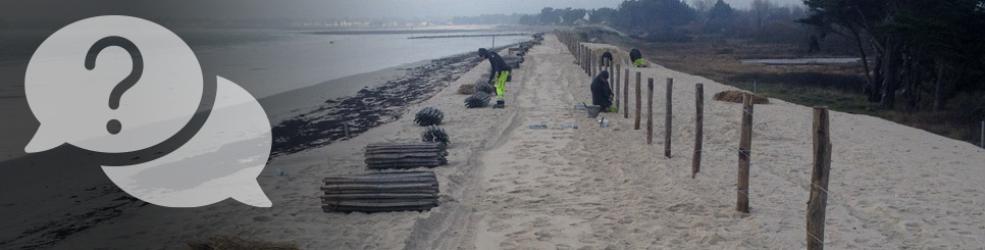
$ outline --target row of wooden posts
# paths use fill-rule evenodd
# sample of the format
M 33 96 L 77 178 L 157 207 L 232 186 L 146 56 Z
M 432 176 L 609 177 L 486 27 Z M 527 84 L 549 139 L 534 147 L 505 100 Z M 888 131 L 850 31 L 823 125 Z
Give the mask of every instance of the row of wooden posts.
M 827 108 L 817 106 L 814 110 L 813 139 L 813 160 L 809 200 L 807 206 L 807 249 L 823 249 L 825 212 L 831 155 L 828 112 Z M 611 85 L 615 95 L 615 106 L 620 108 L 620 81 L 622 81 L 622 107 L 624 119 L 629 119 L 629 108 L 630 68 L 623 69 L 620 64 L 610 63 L 603 65 L 594 51 L 589 47 L 583 44 L 575 33 L 567 32 L 558 32 L 558 39 L 575 55 L 576 61 L 590 77 L 594 77 L 602 70 L 613 71 Z M 752 94 L 744 94 L 742 106 L 743 106 L 738 153 L 738 172 L 736 210 L 745 213 L 749 213 L 749 177 L 754 104 Z M 702 155 L 704 94 L 702 83 L 696 83 L 695 88 L 695 141 L 692 163 L 692 179 L 700 172 Z M 671 158 L 672 110 L 673 78 L 666 78 L 666 96 L 664 156 Z M 652 144 L 653 128 L 653 98 L 654 78 L 648 78 L 647 83 L 648 92 L 646 130 L 646 144 Z M 641 79 L 641 72 L 635 71 L 635 103 L 634 130 L 641 130 Z M 623 74 L 620 78 L 620 70 Z

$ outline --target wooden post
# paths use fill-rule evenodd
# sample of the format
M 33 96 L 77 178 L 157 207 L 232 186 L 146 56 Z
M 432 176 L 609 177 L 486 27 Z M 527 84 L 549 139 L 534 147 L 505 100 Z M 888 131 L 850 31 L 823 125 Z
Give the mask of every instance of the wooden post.
M 343 123 L 344 137 L 345 139 L 349 139 L 350 137 L 350 132 L 349 125 L 346 121 L 346 123 Z
M 623 80 L 624 84 L 623 93 L 623 100 L 624 108 L 623 106 L 624 114 L 624 119 L 628 119 L 629 117 L 629 82 L 630 74 L 629 67 L 626 68 L 624 72 L 625 72 Z
M 592 77 L 599 75 L 599 62 L 598 58 L 595 58 L 595 51 L 593 50 L 589 50 L 588 55 L 588 61 L 590 62 L 587 64 L 592 66 Z
M 578 58 L 577 60 L 580 67 L 584 72 L 585 67 L 584 66 L 584 53 L 583 46 L 580 44 L 579 43 L 577 47 L 578 51 Z
M 581 46 L 582 50 L 582 63 L 581 65 L 586 74 L 590 74 L 591 73 L 587 70 L 589 69 L 587 65 L 587 50 L 585 46 L 583 45 Z
M 635 93 L 636 100 L 635 119 L 635 123 L 634 130 L 640 130 L 641 126 L 641 72 L 636 72 Z
M 984 120 L 982 121 L 981 122 L 981 128 L 980 143 L 982 148 L 985 148 L 985 120 Z
M 583 60 L 580 46 L 576 46 L 575 49 L 576 53 L 575 54 L 576 62 L 577 62 L 579 66 L 583 68 L 582 63 L 581 61 Z
M 613 86 L 612 75 L 612 70 L 611 68 L 612 66 L 604 62 L 602 64 L 603 70 L 609 73 L 610 80 L 609 83 L 610 90 L 612 90 L 616 87 Z
M 585 46 L 585 66 L 586 74 L 593 77 L 591 70 L 591 51 L 587 48 L 589 47 Z
M 598 75 L 598 63 L 596 59 L 595 51 L 594 51 L 590 49 L 589 52 L 589 63 L 591 75 L 593 78 Z
M 695 87 L 696 110 L 695 123 L 695 143 L 693 156 L 692 163 L 692 178 L 696 178 L 696 174 L 700 172 L 701 159 L 703 138 L 703 83 L 698 83 Z
M 574 54 L 576 61 L 576 62 L 580 67 L 581 65 L 581 52 L 580 47 L 576 46 L 574 46 Z
M 673 78 L 667 78 L 666 91 L 666 101 L 665 124 L 665 157 L 670 158 L 671 156 L 671 149 L 672 127 L 672 115 L 673 117 L 672 109 L 673 111 L 672 104 Z
M 611 81 L 611 77 L 613 77 L 614 71 L 613 72 L 614 67 L 611 61 L 610 61 L 608 62 L 607 63 L 607 72 L 609 72 L 610 78 L 610 90 L 618 90 L 617 83 L 619 83 L 615 81 Z M 615 106 L 618 108 L 618 103 L 617 101 Z M 618 93 L 618 91 L 614 92 L 617 93 Z
M 822 250 L 824 245 L 824 232 L 825 214 L 828 192 L 829 175 L 831 155 L 831 146 L 830 142 L 828 109 L 822 107 L 814 107 L 813 140 L 813 155 L 814 159 L 811 180 L 810 194 L 807 209 L 807 249 L 812 250 Z
M 749 203 L 748 199 L 749 185 L 749 171 L 753 114 L 753 99 L 751 94 L 743 94 L 743 111 L 742 115 L 740 144 L 738 153 L 739 159 L 737 194 L 737 211 L 745 213 L 749 213 Z
M 579 45 L 580 53 L 580 57 L 579 62 L 580 60 L 580 65 L 583 71 L 585 71 L 586 75 L 587 73 L 588 75 L 587 68 L 585 65 L 585 57 L 586 59 L 585 52 L 586 52 L 585 49 L 584 45 Z
M 653 133 L 653 78 L 648 78 L 648 105 L 647 103 L 648 111 L 648 116 L 646 126 L 647 124 L 646 130 L 647 138 L 646 140 L 648 145 L 652 145 Z
M 586 60 L 587 56 L 587 50 L 586 50 L 584 45 L 581 45 L 582 53 L 581 61 L 582 61 L 581 65 L 586 74 L 590 74 L 588 73 L 588 69 L 586 65 L 587 64 Z
M 586 45 L 586 66 L 587 74 L 588 74 L 592 77 L 596 76 L 595 75 L 593 71 L 593 58 L 592 60 L 593 55 L 591 54 L 593 53 Z
M 614 95 L 615 101 L 614 103 L 617 110 L 621 108 L 620 101 L 620 87 L 621 83 L 620 78 L 621 67 L 620 63 L 615 65 L 615 70 L 612 72 L 610 72 L 614 75 L 614 79 L 613 84 L 615 88 L 614 91 Z
M 568 47 L 569 47 L 569 51 L 571 51 L 574 56 L 575 54 L 576 60 L 577 58 L 577 49 L 575 45 L 575 43 L 573 39 L 572 38 L 569 42 Z

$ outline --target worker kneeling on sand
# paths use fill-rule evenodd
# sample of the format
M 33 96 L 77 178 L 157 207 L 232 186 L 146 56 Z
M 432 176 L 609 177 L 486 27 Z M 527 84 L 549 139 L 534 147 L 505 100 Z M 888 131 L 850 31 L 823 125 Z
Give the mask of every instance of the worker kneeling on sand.
M 606 112 L 617 112 L 613 106 L 612 108 L 613 93 L 611 89 L 608 81 L 609 77 L 609 73 L 606 71 L 601 71 L 594 79 L 591 85 L 591 89 L 593 102 L 593 105 L 599 106 L 601 111 Z
M 478 51 L 479 56 L 484 59 L 488 59 L 491 65 L 491 69 L 489 81 L 491 83 L 495 86 L 497 104 L 492 108 L 505 108 L 505 89 L 507 80 L 510 78 L 511 68 L 497 53 L 487 50 L 481 47 Z
M 649 63 L 642 56 L 642 55 L 641 51 L 635 48 L 630 51 L 630 59 L 635 67 L 641 68 L 650 66 L 649 65 Z

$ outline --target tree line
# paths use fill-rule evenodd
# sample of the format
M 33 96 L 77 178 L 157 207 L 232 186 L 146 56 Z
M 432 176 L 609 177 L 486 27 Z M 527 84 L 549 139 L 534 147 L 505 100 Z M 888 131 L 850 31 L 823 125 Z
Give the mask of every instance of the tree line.
M 985 37 L 985 0 L 804 0 L 804 6 L 780 6 L 768 0 L 756 0 L 746 9 L 738 9 L 721 0 L 695 0 L 689 3 L 681 0 L 630 0 L 622 3 L 616 8 L 602 8 L 593 10 L 544 8 L 539 14 L 519 17 L 520 24 L 539 25 L 605 25 L 644 40 L 671 42 L 685 42 L 700 36 L 719 36 L 729 38 L 745 38 L 767 42 L 781 42 L 800 43 L 816 51 L 819 40 L 838 40 L 842 51 L 850 51 L 862 58 L 865 86 L 859 86 L 869 101 L 888 109 L 900 109 L 911 112 L 923 110 L 938 111 L 950 108 L 960 111 L 966 119 L 985 117 Z
M 948 100 L 959 98 L 957 105 L 973 116 L 985 116 L 985 102 L 982 93 L 985 74 L 985 0 L 804 0 L 810 11 L 810 16 L 800 21 L 814 27 L 822 34 L 833 34 L 848 38 L 855 42 L 859 54 L 863 59 L 866 82 L 864 89 L 870 102 L 877 102 L 887 109 L 903 103 L 905 110 L 930 109 L 936 111 L 944 109 Z M 903 96 L 901 101 L 896 96 Z
M 651 41 L 688 41 L 699 35 L 716 35 L 725 37 L 750 38 L 768 42 L 804 42 L 809 30 L 795 21 L 806 17 L 806 8 L 799 6 L 781 6 L 769 0 L 754 0 L 749 9 L 738 9 L 721 0 L 695 0 L 690 4 L 680 0 L 632 0 L 623 2 L 616 8 L 602 8 L 590 10 L 569 8 L 563 9 L 545 8 L 538 14 L 520 17 L 519 23 L 529 25 L 606 25 L 636 37 Z

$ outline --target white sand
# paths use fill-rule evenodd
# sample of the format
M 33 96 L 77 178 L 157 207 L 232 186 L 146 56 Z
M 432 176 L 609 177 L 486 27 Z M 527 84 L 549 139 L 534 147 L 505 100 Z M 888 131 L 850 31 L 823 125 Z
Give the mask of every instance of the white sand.
M 644 130 L 634 131 L 632 119 L 605 113 L 612 121 L 609 128 L 602 128 L 580 114 L 571 114 L 572 99 L 590 101 L 589 78 L 571 63 L 570 54 L 558 54 L 562 47 L 552 36 L 546 46 L 536 48 L 528 61 L 537 71 L 528 76 L 518 101 L 520 120 L 556 122 L 578 121 L 581 130 L 530 130 L 522 127 L 507 135 L 506 142 L 483 157 L 483 192 L 475 206 L 482 209 L 474 244 L 478 249 L 523 248 L 701 249 L 738 248 L 796 249 L 805 247 L 805 215 L 811 160 L 811 108 L 779 101 L 755 107 L 750 193 L 751 214 L 747 216 L 734 212 L 738 138 L 741 105 L 710 100 L 714 93 L 733 88 L 658 66 L 643 70 L 644 79 L 654 77 L 654 146 L 645 145 Z M 833 154 L 826 242 L 831 249 L 877 248 L 882 249 L 917 248 L 964 249 L 985 247 L 985 194 L 985 152 L 975 146 L 872 117 L 831 112 Z M 694 83 L 704 82 L 705 100 L 705 150 L 702 173 L 694 181 L 690 177 L 691 155 L 693 147 Z M 663 158 L 665 80 L 674 77 L 673 159 Z M 643 79 L 644 113 L 643 126 L 645 130 L 646 83 Z
M 436 168 L 441 186 L 442 206 L 425 213 L 331 214 L 320 211 L 318 183 L 325 176 L 365 173 L 361 148 L 370 142 L 418 140 L 421 129 L 412 124 L 412 114 L 349 140 L 274 160 L 259 179 L 274 203 L 274 209 L 251 208 L 230 202 L 199 209 L 146 208 L 70 237 L 61 245 L 83 249 L 110 244 L 123 248 L 142 248 L 153 244 L 180 248 L 184 242 L 221 233 L 257 239 L 295 242 L 307 249 L 769 249 L 796 249 L 805 247 L 805 215 L 811 159 L 811 109 L 777 100 L 755 108 L 750 197 L 751 215 L 734 212 L 738 133 L 741 106 L 712 100 L 712 94 L 732 87 L 659 67 L 644 69 L 644 77 L 655 77 L 654 145 L 645 145 L 645 132 L 633 130 L 632 121 L 610 113 L 610 128 L 602 128 L 573 108 L 575 103 L 590 101 L 589 80 L 554 36 L 546 36 L 545 45 L 534 48 L 508 88 L 508 110 L 465 110 L 462 96 L 454 93 L 458 85 L 474 81 L 489 68 L 484 62 L 430 100 L 409 109 L 411 113 L 430 105 L 446 112 L 445 129 L 451 134 L 450 165 Z M 872 117 L 831 112 L 833 154 L 826 241 L 829 249 L 970 249 L 985 247 L 985 181 L 985 151 L 974 146 Z M 705 82 L 705 150 L 702 171 L 695 180 L 689 177 L 693 139 L 694 83 Z M 673 159 L 662 157 L 665 77 L 674 77 L 674 102 Z M 549 129 L 530 129 L 527 125 L 544 123 Z M 562 124 L 577 124 L 579 129 L 562 129 Z

